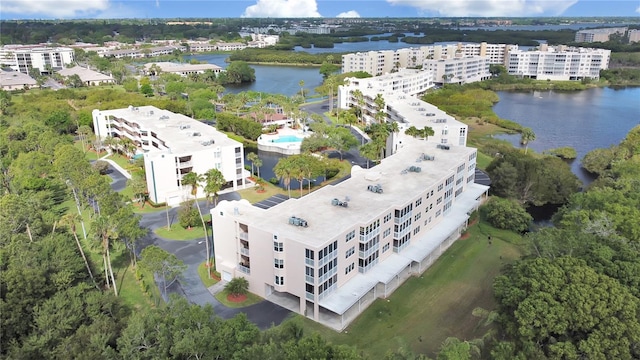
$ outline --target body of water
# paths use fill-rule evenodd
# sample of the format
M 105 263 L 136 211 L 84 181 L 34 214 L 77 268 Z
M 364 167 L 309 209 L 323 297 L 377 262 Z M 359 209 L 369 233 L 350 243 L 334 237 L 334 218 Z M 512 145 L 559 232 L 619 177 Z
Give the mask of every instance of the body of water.
M 307 95 L 315 94 L 315 88 L 322 84 L 322 77 L 319 71 L 319 67 L 304 67 L 290 66 L 268 65 L 250 65 L 255 71 L 256 81 L 252 83 L 248 83 L 237 85 L 229 85 L 225 86 L 226 91 L 230 93 L 237 93 L 245 91 L 254 91 L 285 95 L 290 96 L 300 93 L 300 81 L 304 81 L 304 88 Z M 185 56 L 185 60 L 195 59 L 199 61 L 214 64 L 225 68 L 229 64 L 224 61 L 228 58 L 228 54 L 201 54 Z
M 470 30 L 474 31 L 477 30 L 494 31 L 498 30 L 517 31 L 537 31 L 550 30 L 554 31 L 561 30 L 576 30 L 592 28 L 607 27 L 621 27 L 628 26 L 628 24 L 604 23 L 594 23 L 590 22 L 588 23 L 579 23 L 556 25 L 551 24 L 547 25 L 515 25 L 474 27 L 460 27 L 459 30 Z
M 496 114 L 502 118 L 512 120 L 526 127 L 530 127 L 536 133 L 536 140 L 529 144 L 529 148 L 538 152 L 560 147 L 568 146 L 575 149 L 578 157 L 571 163 L 572 170 L 586 185 L 593 179 L 580 166 L 580 162 L 586 153 L 597 148 L 605 148 L 619 144 L 633 127 L 640 124 L 640 87 L 619 89 L 607 88 L 597 88 L 572 92 L 537 91 L 529 92 L 497 92 L 501 100 L 493 107 Z M 519 147 L 520 135 L 500 135 L 496 137 L 511 142 L 514 146 Z

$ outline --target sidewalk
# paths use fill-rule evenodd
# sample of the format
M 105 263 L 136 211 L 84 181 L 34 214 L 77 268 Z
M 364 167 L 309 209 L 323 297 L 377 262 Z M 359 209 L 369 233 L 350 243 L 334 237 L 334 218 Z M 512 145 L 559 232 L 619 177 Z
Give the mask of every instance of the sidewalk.
M 127 171 L 115 162 L 112 160 L 107 158 L 112 154 L 108 154 L 97 160 L 105 161 L 107 162 L 124 176 L 128 179 L 132 179 L 132 175 Z

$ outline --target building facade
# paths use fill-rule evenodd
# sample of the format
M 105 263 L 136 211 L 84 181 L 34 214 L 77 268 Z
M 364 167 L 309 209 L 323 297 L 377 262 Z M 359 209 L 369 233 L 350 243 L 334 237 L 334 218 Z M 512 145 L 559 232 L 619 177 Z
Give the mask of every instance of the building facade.
M 190 193 L 191 188 L 181 182 L 186 173 L 195 172 L 200 175 L 213 168 L 218 169 L 227 181 L 226 187 L 231 187 L 235 190 L 239 188 L 244 188 L 246 175 L 244 168 L 242 143 L 233 140 L 214 128 L 185 116 L 151 106 L 135 107 L 131 106 L 127 108 L 101 111 L 93 110 L 93 123 L 96 136 L 103 140 L 109 137 L 130 139 L 137 146 L 138 150 L 144 157 L 147 187 L 150 200 L 156 203 L 166 203 L 175 206 L 192 197 Z M 198 189 L 197 197 L 204 197 L 203 189 Z
M 627 34 L 628 34 L 628 39 L 629 43 L 631 43 L 640 42 L 640 29 L 630 29 Z
M 73 48 L 55 47 L 30 46 L 12 45 L 7 45 L 0 48 L 0 63 L 24 74 L 28 74 L 30 69 L 37 69 L 42 73 L 48 73 L 52 71 L 63 69 L 68 64 L 75 62 L 74 53 Z
M 510 52 L 507 69 L 509 74 L 517 76 L 526 77 L 539 80 L 569 80 L 598 79 L 600 75 L 600 71 L 608 68 L 611 50 L 558 46 L 554 47 L 543 44 L 538 50 L 530 51 L 515 50 Z
M 463 84 L 481 81 L 491 78 L 491 74 L 489 70 L 490 64 L 487 57 L 483 56 L 458 56 L 451 58 L 442 58 L 438 60 L 432 60 L 428 59 L 423 62 L 423 69 L 432 73 L 433 77 L 433 82 L 440 84 Z
M 578 43 L 585 42 L 583 43 L 598 42 L 605 42 L 609 41 L 611 35 L 615 34 L 624 35 L 627 31 L 627 27 L 617 27 L 613 28 L 589 29 L 580 30 L 576 32 L 574 41 Z
M 467 225 L 469 214 L 477 208 L 488 190 L 487 186 L 474 183 L 477 150 L 466 146 L 467 127 L 430 104 L 425 103 L 406 93 L 391 90 L 383 92 L 389 121 L 398 121 L 402 128 L 432 126 L 436 135 L 427 139 L 414 138 L 399 131 L 392 154 L 370 170 L 355 166 L 349 179 L 338 184 L 325 187 L 298 199 L 290 199 L 268 209 L 259 208 L 245 201 L 222 201 L 211 212 L 213 221 L 216 265 L 224 281 L 239 276 L 248 279 L 250 291 L 337 330 L 342 330 L 377 298 L 386 298 L 409 277 L 421 274 L 458 238 Z M 360 86 L 366 90 L 368 85 L 364 82 Z M 346 108 L 350 100 L 341 105 Z

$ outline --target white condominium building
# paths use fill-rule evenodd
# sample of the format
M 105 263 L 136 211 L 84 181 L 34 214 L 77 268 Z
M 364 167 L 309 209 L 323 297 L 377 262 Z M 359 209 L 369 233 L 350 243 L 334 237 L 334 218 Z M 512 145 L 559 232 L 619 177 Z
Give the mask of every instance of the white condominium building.
M 624 35 L 627 31 L 628 27 L 617 27 L 613 28 L 609 28 L 591 29 L 580 30 L 576 32 L 574 42 L 605 42 L 609 41 L 611 35 L 615 34 Z
M 630 29 L 628 32 L 628 39 L 629 43 L 640 42 L 640 30 L 638 29 Z
M 217 74 L 224 70 L 219 66 L 214 64 L 192 64 L 184 63 L 162 62 L 157 62 L 155 63 L 148 63 L 144 65 L 144 71 L 146 74 L 150 74 L 154 72 L 157 67 L 160 71 L 160 73 L 171 73 L 180 75 L 185 77 L 191 74 L 202 74 L 209 70 Z
M 468 43 L 446 44 L 430 45 L 426 46 L 405 48 L 396 50 L 389 50 L 362 52 L 342 55 L 342 73 L 348 72 L 363 71 L 375 76 L 390 72 L 391 70 L 406 67 L 415 67 L 423 64 L 425 60 L 433 60 L 448 59 L 456 57 L 478 56 L 485 57 L 489 64 L 499 64 L 506 65 L 508 57 L 508 53 L 512 50 L 518 49 L 518 45 L 496 44 L 483 43 Z
M 190 192 L 191 188 L 182 184 L 183 176 L 191 171 L 201 175 L 213 168 L 218 169 L 228 182 L 226 187 L 243 188 L 245 183 L 243 156 L 243 145 L 212 127 L 183 115 L 149 106 L 136 107 L 130 106 L 128 108 L 102 111 L 93 110 L 93 123 L 96 136 L 103 140 L 108 137 L 128 138 L 134 142 L 144 156 L 147 187 L 150 200 L 156 203 L 167 203 L 172 206 L 178 205 L 185 200 L 191 198 Z M 202 198 L 205 194 L 199 189 L 197 196 Z
M 441 84 L 465 84 L 485 80 L 490 78 L 491 74 L 489 70 L 490 64 L 487 57 L 481 56 L 458 56 L 450 58 L 442 58 L 438 60 L 425 60 L 423 64 L 423 69 L 433 73 L 433 82 Z
M 42 73 L 63 69 L 68 64 L 75 62 L 74 53 L 74 49 L 70 48 L 58 47 L 54 48 L 50 47 L 34 46 L 12 45 L 7 45 L 0 48 L 0 65 L 8 66 L 14 70 L 26 74 L 33 68 L 37 69 Z
M 604 49 L 580 48 L 576 47 L 558 46 L 554 47 L 543 44 L 538 50 L 528 51 L 516 50 L 510 52 L 507 69 L 509 74 L 519 76 L 540 80 L 566 80 L 599 79 L 600 71 L 608 68 L 609 60 L 611 51 Z
M 466 146 L 466 126 L 436 108 L 398 90 L 384 92 L 390 119 L 398 121 L 402 128 L 431 126 L 436 134 L 427 140 L 408 136 L 401 130 L 398 134 L 394 154 L 382 160 L 380 164 L 370 169 L 353 166 L 350 178 L 336 185 L 327 186 L 299 199 L 291 199 L 267 209 L 254 206 L 245 200 L 220 202 L 212 212 L 216 264 L 224 281 L 239 276 L 248 279 L 250 291 L 337 330 L 342 330 L 377 298 L 386 298 L 409 277 L 421 274 L 458 238 L 467 225 L 469 214 L 478 207 L 489 187 L 474 183 L 477 150 Z M 366 90 L 366 79 L 361 79 Z

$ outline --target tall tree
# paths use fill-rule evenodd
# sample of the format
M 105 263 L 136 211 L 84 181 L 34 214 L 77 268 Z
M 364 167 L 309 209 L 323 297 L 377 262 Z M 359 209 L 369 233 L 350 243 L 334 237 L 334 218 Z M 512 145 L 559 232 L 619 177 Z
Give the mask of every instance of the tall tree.
M 531 128 L 526 127 L 522 129 L 521 134 L 521 138 L 520 143 L 525 146 L 525 154 L 527 153 L 528 149 L 528 144 L 536 139 L 536 135 L 535 134 Z
M 117 284 L 116 283 L 111 261 L 110 250 L 112 244 L 112 240 L 117 239 L 118 235 L 116 226 L 113 222 L 112 218 L 106 215 L 101 215 L 96 218 L 92 224 L 92 228 L 95 236 L 101 245 L 106 284 L 108 288 L 113 287 L 114 295 L 118 296 Z
M 167 288 L 173 284 L 186 269 L 187 267 L 182 260 L 178 259 L 175 255 L 155 245 L 151 245 L 142 250 L 138 264 L 142 268 L 162 278 L 163 286 L 163 293 L 166 297 L 167 292 Z
M 294 177 L 293 172 L 292 162 L 291 162 L 290 158 L 281 158 L 276 164 L 273 169 L 275 175 L 282 180 L 284 184 L 287 187 L 289 199 L 291 196 L 291 191 L 290 187 L 291 179 Z
M 69 212 L 62 217 L 60 221 L 61 225 L 67 225 L 72 233 L 79 251 L 83 259 L 85 266 L 90 277 L 95 287 L 99 289 L 96 283 L 89 263 L 83 248 L 79 240 L 77 233 L 76 223 L 82 219 L 80 215 Z
M 198 188 L 200 187 L 200 183 L 204 181 L 204 177 L 194 172 L 185 174 L 182 181 L 183 185 L 190 186 L 191 189 L 190 194 L 194 197 L 199 216 L 200 217 L 203 228 L 206 247 L 206 261 L 205 265 L 207 268 L 211 266 L 210 259 L 210 255 L 208 235 L 207 227 L 202 214 L 197 197 Z M 211 276 L 210 271 L 208 276 Z
M 226 181 L 222 173 L 217 169 L 213 168 L 204 173 L 204 191 L 208 201 L 213 193 L 214 206 L 217 204 L 218 193 L 226 183 Z

